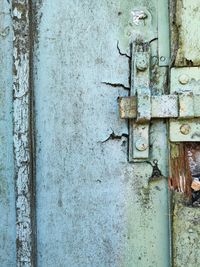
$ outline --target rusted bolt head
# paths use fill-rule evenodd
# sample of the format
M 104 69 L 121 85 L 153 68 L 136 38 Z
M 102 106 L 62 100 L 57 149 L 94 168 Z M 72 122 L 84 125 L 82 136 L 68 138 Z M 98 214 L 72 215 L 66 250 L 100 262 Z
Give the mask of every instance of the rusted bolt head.
M 161 56 L 160 59 L 163 63 L 166 59 L 164 56 Z
M 189 81 L 189 76 L 185 74 L 183 74 L 179 76 L 179 82 L 184 85 L 188 83 Z
M 183 124 L 182 126 L 181 124 L 180 131 L 181 133 L 185 135 L 188 135 L 190 133 L 191 129 L 191 127 L 187 124 Z
M 145 151 L 148 147 L 147 141 L 143 138 L 139 139 L 138 139 L 135 144 L 136 149 L 139 151 Z
M 145 56 L 142 56 L 138 57 L 136 61 L 136 65 L 137 69 L 141 71 L 145 71 L 147 69 L 148 65 L 148 64 L 147 60 Z

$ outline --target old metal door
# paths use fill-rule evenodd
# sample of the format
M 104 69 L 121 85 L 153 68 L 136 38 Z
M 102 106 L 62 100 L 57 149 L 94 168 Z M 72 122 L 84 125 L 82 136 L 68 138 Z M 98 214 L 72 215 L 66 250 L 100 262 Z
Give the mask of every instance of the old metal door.
M 199 118 L 198 100 L 199 70 L 199 39 L 200 0 L 177 0 L 170 3 L 166 0 L 99 0 L 72 1 L 60 0 L 1 0 L 0 5 L 0 57 L 1 61 L 0 82 L 1 87 L 0 102 L 1 107 L 0 122 L 1 151 L 0 156 L 1 171 L 0 184 L 0 266 L 83 267 L 177 267 L 185 265 L 195 267 L 200 266 L 200 259 L 198 255 L 200 227 L 200 212 L 198 206 L 200 153 L 198 132 Z

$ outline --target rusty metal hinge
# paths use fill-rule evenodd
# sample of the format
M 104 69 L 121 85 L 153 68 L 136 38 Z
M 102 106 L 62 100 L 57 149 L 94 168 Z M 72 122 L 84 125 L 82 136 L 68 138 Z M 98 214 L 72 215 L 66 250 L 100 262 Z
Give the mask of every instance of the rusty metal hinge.
M 152 119 L 165 118 L 169 118 L 170 140 L 173 142 L 196 141 L 194 142 L 200 141 L 200 68 L 196 67 L 174 68 L 171 69 L 170 95 L 151 95 L 150 80 L 150 45 L 146 43 L 134 46 L 132 61 L 131 94 L 129 97 L 121 97 L 119 100 L 120 117 L 124 119 L 130 119 L 129 157 L 130 161 L 140 159 L 147 159 L 149 156 L 149 133 L 150 123 Z

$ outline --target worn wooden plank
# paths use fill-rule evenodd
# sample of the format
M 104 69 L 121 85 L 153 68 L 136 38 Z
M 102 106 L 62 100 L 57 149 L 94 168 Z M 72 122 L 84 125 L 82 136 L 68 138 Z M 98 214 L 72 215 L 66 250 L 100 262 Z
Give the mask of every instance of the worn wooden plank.
M 200 158 L 200 146 L 194 143 L 171 144 L 170 167 L 171 171 L 170 178 L 170 186 L 173 190 L 172 199 L 172 241 L 173 247 L 172 256 L 173 266 L 180 267 L 186 264 L 191 267 L 198 267 L 200 263 L 198 254 L 200 247 L 199 239 L 200 233 L 199 223 L 200 221 L 200 209 L 198 208 L 200 204 L 200 192 L 192 189 L 192 181 L 200 178 L 199 172 Z
M 1 64 L 0 73 L 0 149 L 0 215 L 0 266 L 15 266 L 16 262 L 15 237 L 15 202 L 14 181 L 13 146 L 12 116 L 12 41 L 12 20 L 10 15 L 11 3 L 8 1 L 0 1 L 0 60 Z
M 180 267 L 186 264 L 190 267 L 199 267 L 200 261 L 198 254 L 200 247 L 199 236 L 200 238 L 200 208 L 199 210 L 200 202 L 200 194 L 199 190 L 192 189 L 192 181 L 200 179 L 200 146 L 196 143 L 186 144 L 175 144 L 176 148 L 171 150 L 172 155 L 171 156 L 171 162 L 176 165 L 170 166 L 173 173 L 172 180 L 172 186 L 175 191 L 173 194 L 173 207 L 172 218 L 173 226 L 172 224 L 173 236 L 173 262 L 174 266 Z
M 33 171 L 33 146 L 31 112 L 32 106 L 31 100 L 32 96 L 31 71 L 31 37 L 30 18 L 31 6 L 29 0 L 13 0 L 12 3 L 13 25 L 13 61 L 13 103 L 14 143 L 15 178 L 16 184 L 16 235 L 17 257 L 17 266 L 34 266 L 35 262 L 34 251 L 35 251 L 34 236 L 34 204 Z
M 199 147 L 197 143 L 186 143 L 178 144 L 170 144 L 171 153 L 170 158 L 171 184 L 173 192 L 172 197 L 172 240 L 173 266 L 179 267 L 185 265 L 193 267 L 194 265 L 196 267 L 200 265 L 199 251 L 200 247 L 199 242 L 199 226 L 200 210 L 195 207 L 195 200 L 198 204 L 198 190 L 196 193 L 191 187 L 196 175 L 194 170 L 198 170 L 200 162 L 199 159 Z M 178 67 L 199 66 L 200 59 L 199 54 L 199 37 L 200 33 L 198 25 L 199 23 L 199 9 L 200 1 L 198 0 L 190 1 L 179 0 L 175 1 L 171 1 L 171 16 L 172 64 Z M 197 120 L 192 120 L 191 128 L 193 131 L 190 139 L 185 138 L 185 141 L 198 140 L 199 125 Z M 195 83 L 197 84 L 196 88 L 199 89 L 198 82 L 199 78 L 198 69 L 193 67 L 190 71 L 192 72 L 196 73 L 196 77 L 192 79 L 192 82 L 188 84 L 185 88 L 190 86 L 195 89 Z M 194 97 L 194 106 L 195 114 L 199 114 L 198 107 L 198 97 Z M 179 70 L 184 74 L 190 78 L 190 72 L 184 68 Z M 180 87 L 178 79 L 177 80 L 177 84 L 174 88 L 175 91 Z M 181 121 L 175 130 L 175 131 L 180 129 Z
M 170 157 L 170 171 L 171 169 L 170 178 L 170 187 L 174 190 L 178 192 L 183 193 L 188 199 L 189 202 L 192 195 L 192 192 L 191 187 L 192 179 L 187 152 L 184 143 L 179 144 L 171 144 Z
M 200 62 L 200 55 L 199 51 L 200 43 L 200 34 L 199 29 L 200 11 L 199 13 L 200 0 L 186 1 L 188 0 L 177 0 L 175 1 L 171 0 L 171 11 L 172 9 L 171 18 L 172 40 L 172 56 L 175 66 L 199 66 Z
M 130 69 L 129 64 L 130 45 L 137 34 L 147 34 L 145 38 L 149 41 L 156 37 L 157 1 L 137 0 L 68 1 L 62 0 L 56 1 L 44 0 L 38 12 L 38 40 L 36 54 L 35 96 L 37 133 L 36 137 L 37 157 L 36 162 L 37 198 L 38 266 L 100 267 L 105 266 L 156 266 L 169 267 L 169 245 L 167 180 L 162 177 L 156 181 L 148 183 L 152 173 L 152 166 L 148 162 L 131 164 L 127 160 L 128 142 L 127 144 L 128 124 L 119 118 L 117 97 L 128 95 Z M 166 159 L 167 155 L 166 124 L 159 120 L 151 127 L 150 142 L 151 160 L 158 159 L 158 165 L 163 175 L 167 176 Z M 151 42 L 152 48 L 152 87 L 153 94 L 163 93 L 166 83 L 166 69 L 159 68 L 157 54 L 157 40 Z M 147 14 L 145 21 L 137 17 L 144 13 Z
M 185 265 L 189 267 L 198 267 L 200 264 L 199 254 L 200 246 L 200 240 L 199 242 L 200 235 L 200 209 L 185 205 L 185 200 L 184 196 L 179 193 L 174 193 L 173 198 L 174 207 L 172 217 L 173 221 L 173 225 L 172 229 L 173 233 L 173 267 L 181 267 Z

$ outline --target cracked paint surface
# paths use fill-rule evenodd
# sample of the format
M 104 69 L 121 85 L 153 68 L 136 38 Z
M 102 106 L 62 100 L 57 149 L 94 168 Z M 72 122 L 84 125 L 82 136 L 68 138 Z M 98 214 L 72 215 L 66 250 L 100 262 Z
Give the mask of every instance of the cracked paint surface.
M 199 30 L 199 26 L 200 14 L 199 9 L 200 1 L 198 0 L 193 1 L 181 0 L 171 1 L 171 8 L 173 13 L 171 14 L 172 32 L 172 45 L 173 51 L 172 56 L 176 66 L 199 66 L 200 62 L 199 51 L 200 53 Z
M 132 24 L 132 12 L 137 5 L 147 5 L 147 9 L 154 13 L 157 5 L 156 1 L 107 1 L 71 1 L 67 3 L 63 0 L 59 0 L 59 5 L 55 2 L 44 0 L 41 8 L 37 15 L 42 15 L 38 28 L 38 41 L 35 56 L 36 69 L 34 78 L 35 84 L 36 126 L 37 130 L 36 137 L 37 219 L 38 265 L 61 266 L 67 264 L 74 267 L 85 266 L 149 266 L 160 267 L 164 257 L 165 266 L 168 267 L 168 236 L 167 181 L 163 179 L 149 184 L 149 178 L 152 174 L 152 167 L 149 163 L 135 164 L 130 164 L 127 160 L 128 141 L 127 143 L 128 124 L 119 118 L 117 97 L 129 95 L 130 81 L 130 45 L 133 36 L 126 36 L 126 32 L 130 26 L 133 34 L 138 29 L 129 25 L 129 19 Z M 152 154 L 153 159 L 159 158 L 159 167 L 165 177 L 167 170 L 165 156 L 166 152 L 165 127 L 160 120 L 152 127 L 151 144 L 154 148 Z M 158 81 L 155 75 L 161 72 L 156 68 L 157 64 L 154 57 L 154 93 L 162 91 L 164 82 Z M 155 40 L 151 43 L 154 56 L 156 52 L 156 31 L 148 35 L 148 41 Z
M 12 130 L 13 126 L 12 121 L 12 22 L 10 12 L 11 5 L 6 1 L 0 1 L 0 60 L 1 64 L 0 79 L 0 141 L 1 145 L 0 156 L 0 227 L 0 266 L 15 266 L 16 262 L 15 235 L 15 201 L 14 178 L 13 148 L 13 135 Z
M 13 0 L 12 3 L 13 37 L 13 135 L 14 157 L 15 170 L 16 204 L 16 250 L 17 257 L 16 262 L 16 266 L 35 266 L 35 256 L 34 252 L 36 247 L 34 241 L 34 200 L 33 196 L 34 192 L 33 183 L 33 166 L 32 133 L 31 108 L 32 110 L 31 101 L 32 91 L 31 82 L 31 48 L 30 25 L 31 18 L 30 15 L 30 3 L 26 0 Z

